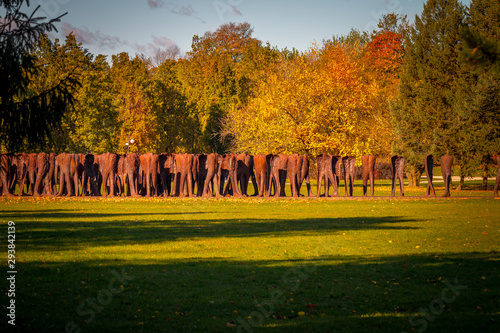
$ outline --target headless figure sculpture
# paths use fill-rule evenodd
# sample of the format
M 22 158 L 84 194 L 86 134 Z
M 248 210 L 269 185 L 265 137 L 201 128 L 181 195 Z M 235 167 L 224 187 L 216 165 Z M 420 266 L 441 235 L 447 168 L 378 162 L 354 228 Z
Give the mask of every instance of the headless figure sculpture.
M 404 186 L 403 182 L 404 174 L 404 161 L 405 161 L 404 157 L 400 156 L 394 156 L 391 158 L 392 170 L 392 189 L 391 196 L 395 197 L 395 190 L 396 180 L 399 180 L 400 190 L 400 196 L 404 197 Z
M 365 155 L 362 157 L 363 171 L 363 176 L 362 174 L 363 182 L 363 196 L 366 196 L 367 190 L 367 184 L 369 178 L 370 184 L 370 195 L 374 197 L 374 186 L 375 170 L 376 156 L 372 155 Z
M 425 166 L 427 181 L 428 179 L 426 194 L 425 196 L 431 196 L 436 197 L 435 192 L 432 181 L 433 181 L 433 156 L 428 154 L 425 158 Z
M 452 168 L 453 157 L 449 155 L 445 155 L 443 156 L 442 156 L 440 161 L 441 163 L 442 175 L 445 185 L 445 192 L 442 197 L 449 197 L 451 196 L 450 191 Z
M 356 157 L 352 156 L 346 156 L 342 158 L 342 163 L 344 167 L 344 171 L 345 191 L 345 196 L 353 196 L 353 188 L 355 168 Z

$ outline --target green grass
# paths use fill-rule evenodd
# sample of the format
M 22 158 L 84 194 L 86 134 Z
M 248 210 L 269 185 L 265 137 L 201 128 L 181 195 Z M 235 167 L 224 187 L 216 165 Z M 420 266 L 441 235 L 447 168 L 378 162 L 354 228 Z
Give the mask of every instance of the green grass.
M 500 327 L 500 201 L 492 198 L 492 191 L 478 191 L 470 184 L 470 190 L 452 193 L 451 199 L 423 199 L 419 198 L 367 200 L 283 199 L 169 199 L 157 198 L 122 199 L 0 198 L 0 210 L 3 248 L 7 257 L 7 220 L 16 222 L 16 327 L 9 327 L 4 313 L 0 328 L 28 332 L 64 332 L 67 325 L 83 332 L 236 332 L 240 331 L 317 332 L 499 332 Z M 387 195 L 391 191 L 387 183 L 377 182 L 376 195 Z M 407 196 L 421 195 L 426 188 L 407 189 Z M 3 282 L 2 305 L 7 304 L 7 284 Z M 355 195 L 360 195 L 361 187 L 357 182 Z M 437 195 L 443 194 L 443 188 L 436 187 Z

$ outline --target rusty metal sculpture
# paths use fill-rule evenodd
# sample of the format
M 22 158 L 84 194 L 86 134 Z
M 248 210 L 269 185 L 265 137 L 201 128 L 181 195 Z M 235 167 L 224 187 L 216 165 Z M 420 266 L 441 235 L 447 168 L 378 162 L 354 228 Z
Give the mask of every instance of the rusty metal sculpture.
M 391 160 L 392 168 L 392 187 L 391 196 L 393 197 L 395 196 L 396 186 L 396 180 L 399 180 L 400 192 L 400 196 L 403 197 L 404 195 L 404 186 L 403 182 L 404 176 L 404 164 L 405 160 L 404 157 L 396 155 L 397 156 L 392 156 Z
M 302 168 L 299 181 L 298 182 L 298 190 L 300 194 L 300 189 L 303 182 L 306 181 L 307 195 L 309 198 L 311 195 L 311 189 L 309 171 L 309 167 L 310 161 L 309 163 L 309 159 L 306 154 L 302 155 L 303 162 L 302 163 Z
M 449 155 L 443 155 L 440 160 L 441 163 L 442 175 L 445 185 L 445 192 L 442 197 L 449 197 L 451 196 L 450 191 L 451 180 L 452 174 L 452 167 L 453 157 Z
M 333 183 L 334 189 L 338 187 L 336 182 L 334 181 L 332 167 L 331 158 L 332 160 L 332 155 L 328 154 L 321 154 L 316 156 L 317 172 L 317 192 L 316 196 L 319 197 L 322 183 L 324 183 L 325 195 L 324 193 L 325 198 L 329 196 L 329 191 L 330 183 Z
M 370 182 L 370 195 L 374 197 L 374 188 L 375 170 L 376 156 L 370 154 L 362 156 L 363 174 L 362 173 L 363 184 L 363 196 L 367 196 L 367 185 L 368 179 Z
M 427 184 L 427 188 L 425 196 L 431 196 L 435 197 L 435 191 L 433 185 L 433 156 L 428 154 L 425 158 L 425 167 L 426 175 L 428 183 Z
M 2 153 L 1 155 L 0 153 L 0 189 L 1 193 L 0 194 L 6 196 L 10 196 L 14 195 L 11 193 L 9 184 L 10 184 L 11 173 L 12 163 L 12 157 L 11 155 L 6 153 Z
M 353 196 L 353 188 L 355 173 L 355 167 L 356 157 L 352 156 L 346 156 L 342 158 L 342 162 L 344 169 L 345 194 L 345 196 Z

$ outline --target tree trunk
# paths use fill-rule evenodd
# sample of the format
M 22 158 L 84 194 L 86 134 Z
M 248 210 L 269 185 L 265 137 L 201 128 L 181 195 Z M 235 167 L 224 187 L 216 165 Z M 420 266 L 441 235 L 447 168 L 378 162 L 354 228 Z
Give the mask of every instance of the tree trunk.
M 464 186 L 465 176 L 462 176 L 461 174 L 460 179 L 459 186 L 455 189 L 458 191 L 460 191 L 464 189 Z
M 407 172 L 406 173 L 407 178 L 409 183 L 409 187 L 416 187 L 420 186 L 420 183 L 422 172 L 420 169 L 413 166 L 412 166 L 410 167 L 409 167 Z
M 482 188 L 483 190 L 487 190 L 488 184 L 488 179 L 489 167 L 487 163 L 485 163 L 483 167 L 483 177 Z

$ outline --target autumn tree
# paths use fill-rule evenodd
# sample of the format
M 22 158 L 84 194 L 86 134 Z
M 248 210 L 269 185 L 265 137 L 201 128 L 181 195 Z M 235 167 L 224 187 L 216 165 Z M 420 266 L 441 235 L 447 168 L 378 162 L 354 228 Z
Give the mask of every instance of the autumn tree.
M 363 46 L 329 43 L 322 48 L 316 47 L 305 53 L 288 59 L 284 57 L 278 63 L 275 70 L 270 71 L 266 79 L 261 82 L 247 105 L 232 108 L 225 122 L 225 129 L 233 133 L 236 150 L 253 153 L 260 152 L 285 153 L 305 153 L 311 156 L 322 152 L 344 155 L 350 154 L 359 155 L 372 149 L 375 135 L 370 130 L 372 119 L 373 102 L 376 97 L 377 82 L 371 79 L 364 70 L 362 53 Z
M 0 146 L 2 150 L 15 151 L 22 149 L 41 149 L 51 136 L 51 129 L 59 124 L 65 111 L 72 106 L 74 99 L 71 91 L 79 84 L 73 72 L 69 73 L 44 89 L 35 91 L 31 87 L 32 81 L 44 71 L 44 67 L 37 67 L 34 51 L 40 40 L 45 33 L 55 30 L 55 23 L 59 21 L 61 17 L 46 21 L 44 17 L 37 16 L 37 8 L 29 15 L 22 12 L 31 3 L 21 0 L 2 0 L 0 4 L 5 13 L 0 19 Z
M 130 152 L 139 152 L 143 153 L 148 152 L 160 152 L 158 132 L 159 123 L 154 113 L 152 113 L 146 100 L 146 96 L 145 91 L 151 83 L 147 64 L 138 55 L 131 60 L 127 53 L 123 52 L 112 56 L 112 60 L 111 75 L 114 87 L 113 107 L 117 109 L 118 115 L 119 128 L 118 139 L 118 151 L 123 152 L 127 152 L 126 145 L 130 139 L 134 139 L 135 143 L 130 148 Z
M 370 152 L 381 156 L 389 156 L 392 142 L 392 127 L 388 103 L 388 99 L 395 96 L 402 61 L 403 51 L 400 34 L 385 30 L 381 30 L 370 38 L 368 34 L 354 30 L 347 36 L 335 37 L 325 42 L 322 47 L 315 46 L 305 53 L 297 53 L 283 52 L 274 69 L 270 70 L 265 78 L 258 86 L 246 105 L 234 105 L 225 119 L 224 130 L 234 136 L 234 150 L 244 152 L 305 153 L 311 156 L 320 153 L 351 154 L 359 156 Z
M 375 134 L 372 139 L 371 153 L 373 153 L 380 157 L 390 158 L 394 136 L 394 130 L 391 118 L 389 103 L 397 97 L 397 88 L 399 84 L 404 52 L 404 48 L 402 43 L 403 35 L 401 34 L 386 30 L 381 30 L 373 34 L 372 38 L 365 48 L 363 54 L 363 60 L 366 66 L 365 69 L 367 78 L 376 82 L 378 87 L 376 96 L 371 114 L 372 124 L 370 131 Z
M 181 59 L 179 64 L 178 77 L 182 85 L 182 92 L 187 98 L 189 103 L 195 107 L 200 127 L 199 146 L 201 150 L 223 152 L 228 150 L 229 141 L 223 142 L 219 136 L 220 128 L 220 121 L 227 113 L 230 106 L 238 103 L 245 104 L 253 88 L 275 57 L 275 52 L 268 46 L 263 46 L 260 41 L 252 37 L 253 30 L 248 23 L 229 23 L 221 26 L 214 32 L 208 32 L 201 36 L 193 36 L 192 50 L 187 53 L 186 59 Z

